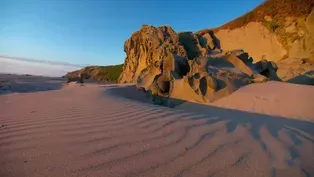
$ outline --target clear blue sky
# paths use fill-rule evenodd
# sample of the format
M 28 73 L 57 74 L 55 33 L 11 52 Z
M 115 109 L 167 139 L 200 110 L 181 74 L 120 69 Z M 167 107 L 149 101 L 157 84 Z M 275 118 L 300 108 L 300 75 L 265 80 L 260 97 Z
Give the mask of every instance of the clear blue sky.
M 123 50 L 124 41 L 128 39 L 132 33 L 140 29 L 142 24 L 147 24 L 156 26 L 163 25 L 171 25 L 175 31 L 196 31 L 206 28 L 219 26 L 249 11 L 265 0 L 156 0 L 0 0 L 0 55 L 5 55 L 48 60 L 63 61 L 78 64 L 93 64 L 101 65 L 118 64 L 124 62 L 125 54 Z

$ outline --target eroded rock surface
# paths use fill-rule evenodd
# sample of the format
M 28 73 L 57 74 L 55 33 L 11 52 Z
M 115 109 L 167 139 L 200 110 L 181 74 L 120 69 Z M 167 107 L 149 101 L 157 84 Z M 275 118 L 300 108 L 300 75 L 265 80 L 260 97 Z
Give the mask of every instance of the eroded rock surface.
M 127 56 L 125 60 L 122 74 L 120 75 L 119 82 L 122 83 L 126 82 L 131 83 L 135 83 L 142 70 L 148 67 L 153 63 L 159 62 L 171 55 L 174 54 L 178 56 L 188 58 L 186 59 L 192 60 L 198 57 L 209 57 L 212 53 L 216 52 L 220 53 L 221 51 L 219 40 L 215 37 L 213 32 L 209 31 L 201 35 L 190 32 L 183 32 L 177 34 L 171 27 L 167 26 L 156 27 L 145 25 L 144 24 L 140 30 L 132 34 L 131 38 L 126 41 L 124 45 L 124 51 L 126 52 Z
M 135 83 L 141 71 L 149 66 L 153 63 L 158 62 L 162 59 L 172 54 L 176 54 L 180 56 L 187 56 L 187 52 L 185 50 L 183 45 L 179 43 L 179 36 L 174 31 L 171 27 L 167 26 L 158 27 L 158 28 L 146 25 L 143 25 L 140 30 L 132 34 L 131 38 L 126 41 L 124 45 L 124 50 L 127 55 L 123 69 L 123 71 L 120 76 L 119 81 L 121 83 L 128 82 Z
M 165 105 L 171 107 L 181 103 L 183 101 L 189 101 L 203 103 L 209 103 L 232 93 L 241 87 L 248 84 L 253 83 L 265 82 L 269 80 L 279 80 L 276 74 L 277 68 L 276 63 L 263 60 L 257 63 L 253 64 L 247 53 L 229 52 L 227 54 L 216 57 L 209 55 L 208 57 L 200 56 L 191 60 L 191 59 L 173 54 L 166 57 L 158 64 L 155 63 L 149 66 L 140 73 L 137 83 L 137 88 L 140 90 L 144 90 L 151 95 L 151 99 L 157 104 Z

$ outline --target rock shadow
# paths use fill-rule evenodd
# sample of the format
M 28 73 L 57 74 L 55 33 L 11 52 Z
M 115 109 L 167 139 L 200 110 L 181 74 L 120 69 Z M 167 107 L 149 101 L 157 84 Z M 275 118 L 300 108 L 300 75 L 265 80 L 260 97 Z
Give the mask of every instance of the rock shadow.
M 290 83 L 305 85 L 314 85 L 314 70 L 310 71 L 309 71 L 304 74 L 300 75 L 288 80 L 287 82 Z

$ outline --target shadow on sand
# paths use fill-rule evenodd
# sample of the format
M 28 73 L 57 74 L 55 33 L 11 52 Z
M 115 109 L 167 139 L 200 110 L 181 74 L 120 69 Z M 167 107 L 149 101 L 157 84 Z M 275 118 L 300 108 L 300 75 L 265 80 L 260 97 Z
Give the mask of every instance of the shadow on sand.
M 268 151 L 267 143 L 262 141 L 260 132 L 262 127 L 266 127 L 269 134 L 275 138 L 280 141 L 279 131 L 283 131 L 287 133 L 293 143 L 293 145 L 288 148 L 291 158 L 290 162 L 299 157 L 299 153 L 295 147 L 302 144 L 306 139 L 314 148 L 314 139 L 311 137 L 314 136 L 314 122 L 310 122 L 301 120 L 298 120 L 286 117 L 282 117 L 236 110 L 229 109 L 184 101 L 180 100 L 185 103 L 172 109 L 174 112 L 183 113 L 187 113 L 193 115 L 194 119 L 205 119 L 208 124 L 214 124 L 222 121 L 226 123 L 225 125 L 228 132 L 230 133 L 234 131 L 238 126 L 245 125 L 245 126 L 250 125 L 250 133 L 253 138 L 258 141 L 260 145 L 265 152 L 269 152 Z M 153 104 L 146 95 L 146 93 L 139 91 L 137 91 L 135 86 L 127 86 L 123 87 L 112 87 L 107 89 L 106 92 L 113 96 L 132 100 L 144 103 L 149 103 Z M 164 109 L 170 109 L 169 107 Z
M 314 70 L 310 71 L 309 71 L 304 74 L 297 76 L 287 81 L 287 82 L 297 84 L 312 85 L 314 85 Z

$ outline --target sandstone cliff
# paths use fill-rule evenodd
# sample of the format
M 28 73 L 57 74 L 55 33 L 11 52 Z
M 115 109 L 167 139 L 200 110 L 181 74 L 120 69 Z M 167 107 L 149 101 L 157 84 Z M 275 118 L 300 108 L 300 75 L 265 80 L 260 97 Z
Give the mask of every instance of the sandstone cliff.
M 220 41 L 221 47 L 225 50 L 242 49 L 248 52 L 253 57 L 255 61 L 258 61 L 264 57 L 270 60 L 277 61 L 286 58 L 309 58 L 314 61 L 313 49 L 314 43 L 313 28 L 314 21 L 313 14 L 314 0 L 268 0 L 250 12 L 220 27 L 210 30 L 213 30 Z M 202 33 L 207 30 L 202 30 L 198 33 Z

